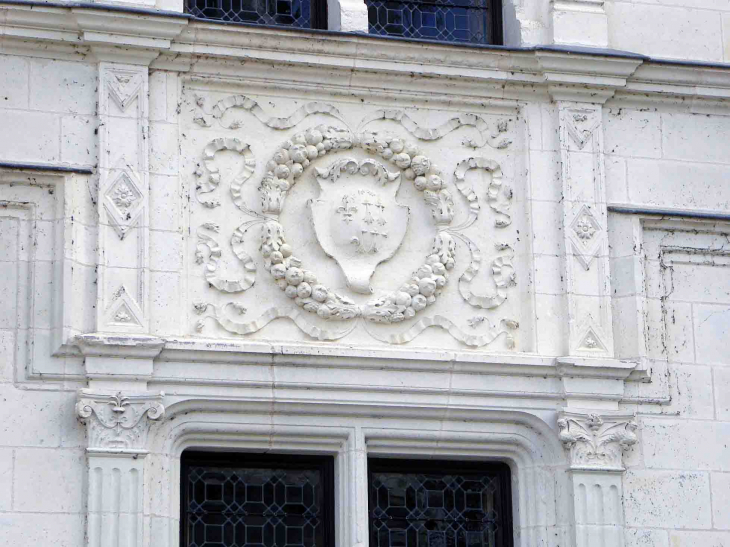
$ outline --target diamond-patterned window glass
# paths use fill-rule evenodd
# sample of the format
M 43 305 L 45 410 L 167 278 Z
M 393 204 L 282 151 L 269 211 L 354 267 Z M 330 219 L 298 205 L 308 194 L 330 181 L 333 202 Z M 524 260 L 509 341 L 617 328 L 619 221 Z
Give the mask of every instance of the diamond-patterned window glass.
M 195 17 L 200 19 L 273 26 L 285 26 L 297 28 L 314 29 L 326 28 L 326 0 L 186 0 L 186 11 Z
M 493 463 L 368 459 L 369 487 L 370 547 L 513 547 L 509 466 L 502 463 Z
M 219 454 L 196 452 L 184 452 L 182 460 L 181 515 L 181 545 L 185 547 L 333 547 L 334 525 L 333 458 L 271 455 Z
M 477 44 L 502 44 L 502 19 L 501 0 L 364 0 L 368 8 L 369 28 L 370 34 L 451 42 L 457 42 Z

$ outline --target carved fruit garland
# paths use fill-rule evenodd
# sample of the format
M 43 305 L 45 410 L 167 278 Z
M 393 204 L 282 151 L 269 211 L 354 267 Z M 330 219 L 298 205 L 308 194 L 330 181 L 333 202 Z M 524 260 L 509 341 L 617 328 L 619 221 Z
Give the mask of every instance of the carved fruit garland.
M 455 262 L 455 241 L 444 229 L 453 219 L 453 201 L 439 173 L 426 156 L 422 155 L 416 146 L 392 135 L 369 132 L 363 133 L 357 138 L 347 131 L 329 126 L 320 126 L 298 134 L 284 143 L 267 164 L 267 171 L 260 188 L 263 212 L 276 218 L 281 211 L 288 191 L 312 161 L 332 151 L 360 147 L 389 161 L 404 172 L 406 179 L 412 180 L 416 189 L 423 192 L 426 203 L 431 206 L 433 220 L 439 230 L 434 240 L 431 252 L 412 278 L 391 294 L 375 299 L 361 306 L 321 284 L 314 273 L 302 267 L 302 261 L 293 254 L 293 250 L 286 240 L 283 226 L 274 218 L 266 222 L 262 228 L 260 249 L 265 261 L 265 266 L 281 290 L 301 308 L 326 320 L 348 320 L 358 317 L 374 322 L 395 323 L 413 317 L 420 311 L 434 303 L 448 279 L 447 271 L 453 269 Z

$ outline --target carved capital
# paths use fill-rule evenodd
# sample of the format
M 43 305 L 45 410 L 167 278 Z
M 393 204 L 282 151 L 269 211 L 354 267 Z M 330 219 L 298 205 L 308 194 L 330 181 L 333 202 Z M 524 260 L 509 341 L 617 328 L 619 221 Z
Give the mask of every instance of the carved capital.
M 634 416 L 629 414 L 617 415 L 581 414 L 569 412 L 561 412 L 558 419 L 559 437 L 565 447 L 570 453 L 570 464 L 572 469 L 616 471 L 624 471 L 622 460 L 623 451 L 638 441 L 636 433 L 638 426 Z
M 80 422 L 88 427 L 88 448 L 93 451 L 127 451 L 144 452 L 148 432 L 152 423 L 162 419 L 164 415 L 164 407 L 161 403 L 164 393 L 125 394 L 121 392 L 114 394 L 99 393 L 81 389 L 76 407 L 76 413 Z

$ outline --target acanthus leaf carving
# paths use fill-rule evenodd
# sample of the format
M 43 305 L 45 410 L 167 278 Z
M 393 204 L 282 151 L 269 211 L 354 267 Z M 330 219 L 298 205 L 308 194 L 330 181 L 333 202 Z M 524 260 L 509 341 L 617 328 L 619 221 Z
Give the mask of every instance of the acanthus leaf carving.
M 635 444 L 638 440 L 636 433 L 638 425 L 633 415 L 621 414 L 582 414 L 570 412 L 561 412 L 558 419 L 559 439 L 570 453 L 570 460 L 571 468 L 578 469 L 617 470 L 623 470 L 622 455 L 625 450 Z
M 145 451 L 147 436 L 151 423 L 162 419 L 164 415 L 164 407 L 161 402 L 165 393 L 125 394 L 121 392 L 113 393 L 102 393 L 81 389 L 76 407 L 76 413 L 79 420 L 88 426 L 88 447 L 92 450 L 122 450 Z

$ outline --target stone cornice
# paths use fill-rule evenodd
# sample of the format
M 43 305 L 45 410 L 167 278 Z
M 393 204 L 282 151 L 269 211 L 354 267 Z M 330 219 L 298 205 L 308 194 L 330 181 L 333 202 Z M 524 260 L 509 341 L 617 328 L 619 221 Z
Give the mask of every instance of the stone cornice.
M 138 335 L 128 335 L 86 334 L 75 337 L 74 342 L 84 356 L 104 357 L 143 358 L 156 358 L 166 343 L 163 339 L 152 336 Z
M 183 14 L 141 9 L 125 9 L 87 4 L 35 4 L 20 2 L 0 3 L 4 52 L 65 56 L 84 56 L 90 53 L 99 58 L 153 65 L 163 69 L 189 71 L 193 65 L 195 74 L 219 74 L 257 79 L 297 81 L 291 70 L 316 77 L 311 83 L 321 82 L 321 70 L 328 70 L 327 81 L 330 85 L 382 89 L 384 75 L 398 80 L 392 84 L 400 89 L 408 89 L 408 81 L 413 80 L 428 91 L 428 78 L 452 79 L 467 87 L 465 95 L 472 95 L 468 85 L 494 84 L 496 94 L 519 99 L 540 89 L 555 99 L 604 102 L 618 90 L 628 93 L 686 96 L 715 100 L 730 99 L 730 66 L 658 61 L 628 53 L 579 48 L 574 50 L 549 46 L 532 48 L 476 47 L 386 39 L 347 33 L 301 31 L 220 24 L 195 20 Z M 214 67 L 233 59 L 246 61 L 222 71 Z M 272 62 L 289 67 L 279 75 L 270 69 Z M 46 42 L 45 53 L 39 53 L 36 41 Z M 257 72 L 257 65 L 266 68 Z

